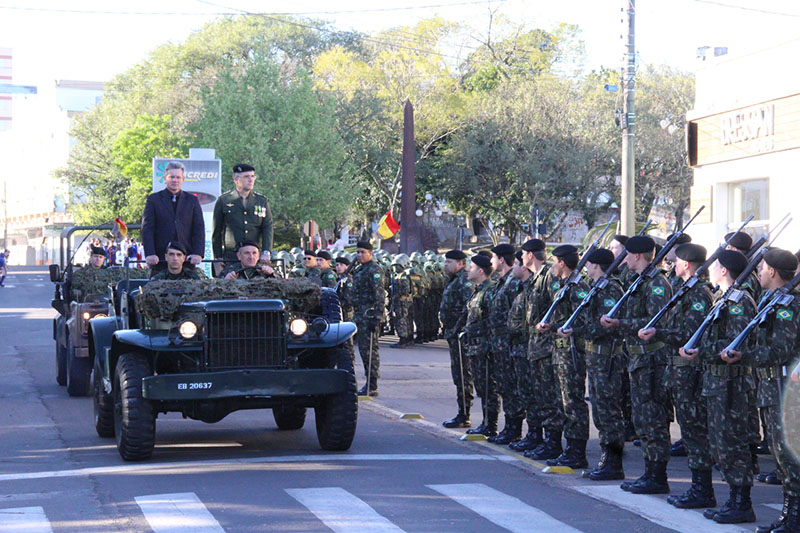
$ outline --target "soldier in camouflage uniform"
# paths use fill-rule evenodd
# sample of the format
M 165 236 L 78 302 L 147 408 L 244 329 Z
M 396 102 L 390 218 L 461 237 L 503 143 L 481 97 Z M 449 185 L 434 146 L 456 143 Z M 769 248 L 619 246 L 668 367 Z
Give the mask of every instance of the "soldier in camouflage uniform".
M 730 499 L 719 509 L 706 509 L 704 516 L 719 523 L 739 523 L 756 521 L 750 498 L 750 491 L 753 481 L 753 466 L 749 450 L 748 420 L 756 390 L 751 368 L 741 363 L 741 352 L 734 357 L 724 350 L 755 314 L 755 304 L 745 291 L 736 291 L 722 306 L 718 317 L 704 334 L 696 349 L 680 349 L 680 355 L 691 360 L 699 355 L 705 365 L 703 395 L 707 400 L 709 442 L 725 479 L 730 487 Z M 721 287 L 715 305 L 747 266 L 747 258 L 739 251 L 723 250 L 709 269 L 710 282 Z
M 668 356 L 665 383 L 671 392 L 683 441 L 687 451 L 689 467 L 692 473 L 692 485 L 683 495 L 667 497 L 667 502 L 681 509 L 707 508 L 717 506 L 712 484 L 712 459 L 708 436 L 708 416 L 705 399 L 702 395 L 704 371 L 699 358 L 691 360 L 681 357 L 678 351 L 699 327 L 712 306 L 712 289 L 707 280 L 701 279 L 684 295 L 670 316 L 664 318 L 665 327 L 643 329 L 638 332 L 639 339 L 647 341 L 655 338 L 668 344 L 670 348 Z M 706 260 L 706 248 L 696 244 L 686 242 L 675 249 L 675 274 L 682 283 L 688 280 Z
M 589 410 L 585 399 L 586 365 L 582 339 L 559 332 L 554 339 L 553 364 L 558 381 L 565 420 L 563 432 L 567 442 L 566 448 L 562 454 L 547 461 L 549 466 L 567 466 L 571 468 L 584 468 L 588 466 L 586 455 L 586 446 L 589 436 Z M 539 322 L 536 327 L 538 333 L 547 333 L 558 329 L 559 325 L 566 321 L 588 292 L 588 286 L 582 281 L 569 286 L 567 294 L 556 306 L 550 322 Z M 577 266 L 580 259 L 577 248 L 571 245 L 562 245 L 555 248 L 552 253 L 555 259 L 551 271 L 562 283 L 567 280 Z M 561 287 L 557 290 L 551 290 L 550 300 L 554 300 Z
M 335 288 L 337 283 L 337 275 L 331 267 L 331 257 L 330 253 L 324 250 L 320 250 L 316 255 L 317 265 L 320 271 L 319 281 L 322 287 L 331 288 Z
M 197 270 L 193 268 L 185 268 L 184 263 L 187 253 L 185 246 L 178 242 L 169 242 L 166 248 L 165 257 L 168 268 L 156 273 L 150 280 L 197 280 L 201 278 Z
M 383 315 L 385 305 L 384 276 L 383 271 L 373 258 L 373 247 L 369 241 L 358 241 L 357 246 L 357 259 L 360 265 L 353 275 L 353 298 L 354 320 L 358 328 L 358 346 L 367 379 L 364 385 L 359 391 L 360 395 L 378 396 L 378 391 L 377 381 L 380 376 L 380 364 L 378 344 L 378 337 L 380 325 L 380 320 Z
M 800 291 L 795 289 L 790 293 L 794 300 L 784 305 L 777 306 L 774 314 L 769 314 L 765 324 L 757 330 L 756 342 L 751 349 L 743 351 L 742 360 L 743 364 L 754 367 L 758 377 L 757 392 L 757 403 L 765 418 L 770 446 L 783 479 L 783 509 L 778 519 L 768 526 L 758 528 L 756 532 L 781 531 L 800 531 L 800 464 L 794 450 L 789 447 L 784 432 L 784 419 L 796 427 L 800 419 L 785 416 L 783 400 L 789 375 L 795 367 L 800 346 Z M 758 276 L 762 292 L 773 292 L 781 288 L 793 277 L 798 266 L 797 258 L 791 252 L 775 248 L 765 253 Z M 738 353 L 730 352 L 731 356 L 736 357 Z
M 615 334 L 600 325 L 600 317 L 609 312 L 623 294 L 622 286 L 615 278 L 608 278 L 605 286 L 597 291 L 582 312 L 582 320 L 569 329 L 561 329 L 560 333 L 568 336 L 572 334 L 583 339 L 590 394 L 592 401 L 592 416 L 599 433 L 601 452 L 600 461 L 595 469 L 584 472 L 583 477 L 597 481 L 625 479 L 622 457 L 625 439 L 625 427 L 622 409 L 622 374 L 619 369 L 626 366 L 621 342 Z M 586 270 L 591 281 L 592 289 L 614 260 L 614 254 L 609 250 L 598 248 L 587 257 Z
M 630 389 L 630 378 L 626 364 L 620 371 L 622 382 L 622 407 L 625 426 L 625 440 L 629 442 L 637 439 L 636 433 L 632 421 Z M 624 292 L 636 276 L 628 269 L 624 261 L 612 275 L 622 286 Z M 609 244 L 609 249 L 613 254 L 616 259 L 621 252 L 625 250 L 625 244 L 628 240 L 628 236 L 621 234 L 616 234 Z M 623 355 L 626 360 L 628 356 L 623 341 Z
M 346 321 L 353 321 L 352 286 L 352 280 L 348 270 L 351 264 L 349 259 L 344 256 L 340 256 L 335 259 L 337 276 L 337 285 L 336 287 L 342 312 L 343 319 Z
M 487 437 L 496 435 L 499 410 L 499 399 L 493 374 L 493 363 L 490 350 L 488 321 L 491 292 L 494 283 L 491 278 L 492 272 L 491 260 L 484 255 L 477 255 L 472 258 L 468 273 L 468 280 L 475 284 L 475 290 L 467 304 L 465 310 L 455 329 L 464 332 L 464 352 L 469 359 L 473 371 L 475 389 L 482 402 L 483 420 L 478 427 L 467 430 L 467 434 L 481 434 Z
M 408 272 L 409 258 L 404 254 L 400 254 L 392 261 L 393 273 L 393 284 L 391 298 L 392 298 L 391 307 L 393 311 L 395 329 L 399 339 L 398 343 L 391 345 L 395 348 L 406 348 L 413 345 L 413 324 L 410 313 L 413 304 L 412 285 L 409 270 Z
M 445 272 L 451 277 L 444 291 L 439 311 L 439 316 L 449 348 L 452 377 L 456 390 L 459 412 L 454 418 L 443 422 L 444 426 L 450 428 L 462 428 L 471 426 L 470 413 L 473 397 L 473 381 L 470 363 L 463 353 L 463 347 L 456 328 L 459 320 L 474 289 L 474 285 L 467 279 L 466 256 L 461 250 L 450 250 L 445 255 Z
M 262 278 L 274 277 L 275 273 L 271 266 L 258 263 L 261 254 L 257 243 L 250 241 L 244 241 L 238 244 L 236 255 L 239 262 L 229 265 L 220 273 L 220 277 L 229 280 L 248 280 Z
M 438 333 L 438 312 L 442 288 L 439 283 L 440 279 L 436 270 L 435 263 L 429 260 L 424 266 L 425 273 L 428 279 L 429 289 L 428 296 L 425 300 L 425 329 L 423 333 L 424 342 L 430 342 L 436 340 Z
M 511 244 L 500 244 L 492 248 L 491 263 L 498 279 L 493 289 L 489 305 L 488 323 L 491 336 L 491 359 L 493 363 L 498 392 L 501 397 L 506 427 L 496 436 L 488 439 L 496 444 L 505 445 L 520 440 L 525 411 L 517 390 L 513 362 L 510 352 L 510 335 L 508 329 L 508 315 L 514 300 L 519 292 L 520 281 L 512 275 L 515 250 Z
M 671 286 L 662 273 L 657 273 L 645 280 L 627 301 L 621 318 L 613 318 L 603 315 L 600 324 L 609 329 L 617 329 L 626 342 L 628 355 L 628 370 L 630 374 L 633 423 L 642 444 L 642 450 L 645 461 L 645 473 L 635 481 L 620 484 L 623 490 L 639 494 L 660 494 L 669 492 L 666 470 L 670 455 L 669 415 L 666 409 L 667 395 L 663 380 L 667 355 L 665 344 L 660 341 L 645 342 L 638 338 L 638 332 L 668 301 L 671 296 Z M 655 243 L 652 238 L 645 236 L 634 236 L 627 239 L 625 261 L 629 269 L 638 275 L 645 270 L 653 259 L 655 251 Z
M 321 272 L 317 264 L 316 252 L 312 250 L 305 250 L 303 257 L 303 263 L 305 270 L 305 276 L 319 283 L 319 280 Z
M 413 313 L 416 333 L 414 342 L 421 345 L 424 341 L 424 334 L 426 326 L 425 321 L 425 304 L 430 288 L 429 279 L 424 270 L 421 253 L 414 252 L 411 258 L 412 266 L 410 273 L 413 285 Z

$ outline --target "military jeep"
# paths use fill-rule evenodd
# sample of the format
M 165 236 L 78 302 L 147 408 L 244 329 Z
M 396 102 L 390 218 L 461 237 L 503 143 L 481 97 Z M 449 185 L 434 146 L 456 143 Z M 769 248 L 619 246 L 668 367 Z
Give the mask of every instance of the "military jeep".
M 120 281 L 114 295 L 114 316 L 90 321 L 89 346 L 93 367 L 92 387 L 95 427 L 99 437 L 115 437 L 119 453 L 125 461 L 147 460 L 154 451 L 157 415 L 175 411 L 188 418 L 214 424 L 235 411 L 245 409 L 271 409 L 279 430 L 295 430 L 304 427 L 307 408 L 314 408 L 318 441 L 323 450 L 348 450 L 356 430 L 358 404 L 353 360 L 348 345 L 357 328 L 353 323 L 341 321 L 341 312 L 335 290 L 321 288 L 307 279 L 266 279 L 249 281 L 208 279 L 197 281 Z

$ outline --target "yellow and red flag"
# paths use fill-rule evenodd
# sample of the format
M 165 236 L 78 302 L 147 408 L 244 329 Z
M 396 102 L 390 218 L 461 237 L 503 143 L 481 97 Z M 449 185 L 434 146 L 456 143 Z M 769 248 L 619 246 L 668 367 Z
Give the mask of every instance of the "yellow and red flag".
M 117 240 L 119 240 L 126 237 L 128 233 L 128 229 L 125 223 L 121 220 L 122 219 L 118 217 L 114 219 L 114 223 L 115 227 L 113 228 L 112 233 Z
M 401 229 L 400 226 L 397 222 L 393 217 L 390 210 L 381 218 L 378 227 L 378 232 L 383 239 L 387 239 L 392 237 L 394 235 Z

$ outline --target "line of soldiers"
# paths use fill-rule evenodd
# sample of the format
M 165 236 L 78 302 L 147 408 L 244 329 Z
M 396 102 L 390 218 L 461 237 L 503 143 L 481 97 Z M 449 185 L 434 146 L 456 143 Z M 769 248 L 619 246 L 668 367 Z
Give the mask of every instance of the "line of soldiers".
M 494 247 L 488 255 L 467 256 L 457 249 L 445 253 L 445 271 L 451 279 L 444 290 L 439 315 L 450 350 L 452 376 L 456 389 L 458 414 L 443 426 L 464 428 L 553 466 L 587 468 L 586 445 L 589 435 L 589 411 L 586 399 L 586 382 L 592 405 L 591 416 L 600 436 L 601 456 L 598 465 L 582 474 L 589 480 L 624 480 L 623 449 L 626 438 L 625 396 L 630 395 L 632 420 L 645 460 L 645 472 L 636 480 L 623 482 L 620 489 L 637 494 L 669 494 L 667 467 L 670 456 L 670 422 L 674 411 L 688 456 L 693 481 L 686 493 L 669 496 L 667 502 L 681 509 L 707 508 L 703 516 L 719 523 L 755 522 L 749 491 L 758 468 L 756 449 L 761 440 L 760 423 L 779 470 L 770 474 L 784 485 L 784 505 L 777 521 L 756 531 L 800 531 L 800 462 L 787 444 L 787 432 L 797 440 L 800 422 L 786 417 L 781 402 L 800 348 L 800 306 L 797 256 L 789 251 L 765 247 L 754 255 L 752 238 L 744 232 L 733 232 L 713 255 L 682 233 L 668 237 L 666 255 L 649 236 L 614 236 L 608 249 L 592 247 L 581 257 L 577 248 L 566 244 L 555 248 L 548 263 L 543 241 L 531 238 L 517 250 L 505 243 Z M 713 464 L 717 464 L 730 488 L 729 499 L 718 508 L 711 480 Z M 474 390 L 481 399 L 483 422 L 472 429 L 470 415 Z M 499 409 L 505 414 L 505 428 L 498 434 Z M 665 256 L 672 265 L 654 264 Z M 528 433 L 522 438 L 523 421 L 527 421 Z M 752 327 L 754 316 L 761 327 Z

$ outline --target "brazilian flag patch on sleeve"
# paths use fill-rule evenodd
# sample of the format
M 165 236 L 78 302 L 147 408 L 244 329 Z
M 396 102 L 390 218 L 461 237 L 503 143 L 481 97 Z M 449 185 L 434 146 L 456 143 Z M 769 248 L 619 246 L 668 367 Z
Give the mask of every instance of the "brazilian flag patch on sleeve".
M 742 315 L 743 313 L 743 307 L 739 305 L 733 305 L 735 306 L 731 306 L 729 311 L 730 315 Z
M 553 282 L 551 286 L 552 290 L 556 290 L 560 289 L 560 282 L 556 281 L 557 282 Z
M 705 310 L 705 303 L 701 302 L 693 302 L 691 308 L 695 311 L 700 312 L 704 312 Z
M 788 309 L 780 309 L 776 314 L 777 318 L 781 320 L 790 321 L 793 319 L 793 311 Z
M 665 295 L 665 291 L 664 287 L 656 286 L 655 285 L 652 289 L 652 294 L 655 295 L 660 296 Z
M 608 307 L 610 308 L 614 306 L 616 302 L 615 299 L 611 298 L 605 298 L 603 302 L 604 307 Z
M 381 278 L 381 274 L 380 273 L 376 273 L 372 276 L 377 279 Z
M 585 291 L 579 291 L 578 293 L 577 291 L 577 296 L 579 299 L 583 299 L 587 296 L 587 292 Z

